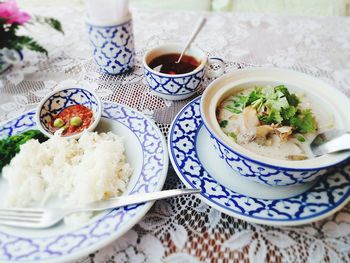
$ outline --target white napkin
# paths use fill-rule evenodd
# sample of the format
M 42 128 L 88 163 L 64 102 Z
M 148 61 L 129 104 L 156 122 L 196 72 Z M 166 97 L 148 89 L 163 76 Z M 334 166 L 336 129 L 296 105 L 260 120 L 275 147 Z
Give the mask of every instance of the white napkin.
M 86 5 L 87 19 L 89 23 L 97 25 L 112 25 L 122 23 L 126 21 L 130 18 L 130 14 L 128 0 L 86 0 Z

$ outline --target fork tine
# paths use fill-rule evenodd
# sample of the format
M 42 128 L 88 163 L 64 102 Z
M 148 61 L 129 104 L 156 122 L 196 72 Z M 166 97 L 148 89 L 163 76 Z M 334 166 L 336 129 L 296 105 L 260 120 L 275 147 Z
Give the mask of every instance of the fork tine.
M 18 211 L 5 211 L 1 210 L 0 212 L 0 216 L 9 216 L 25 218 L 35 218 L 42 217 L 43 215 L 43 213 L 34 212 Z
M 9 220 L 23 222 L 40 222 L 41 218 L 42 217 L 22 217 L 7 215 L 0 215 L 0 222 L 2 222 L 2 220 Z
M 1 218 L 0 223 L 2 225 L 4 225 L 18 227 L 36 228 L 42 228 L 40 222 L 36 222 L 22 221 L 6 220 L 2 220 Z
M 0 212 L 4 211 L 5 212 L 28 212 L 39 213 L 43 213 L 44 211 L 43 209 L 31 208 L 18 208 L 14 207 L 16 208 L 0 208 Z

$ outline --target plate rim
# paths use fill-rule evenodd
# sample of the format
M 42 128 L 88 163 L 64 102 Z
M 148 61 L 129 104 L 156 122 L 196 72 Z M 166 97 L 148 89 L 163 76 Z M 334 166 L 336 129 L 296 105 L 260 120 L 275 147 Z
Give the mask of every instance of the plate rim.
M 346 197 L 336 206 L 322 214 L 307 218 L 298 220 L 275 220 L 261 219 L 247 216 L 237 212 L 237 213 L 227 210 L 223 207 L 212 201 L 205 196 L 201 192 L 197 197 L 209 206 L 227 215 L 243 220 L 247 222 L 260 224 L 272 226 L 294 226 L 303 225 L 317 221 L 321 220 L 337 212 L 343 208 L 350 200 L 350 195 Z M 176 172 L 181 181 L 188 187 L 194 188 L 195 186 L 190 183 L 187 179 L 187 177 L 182 174 L 175 160 L 173 155 L 173 151 L 171 145 L 171 138 L 173 133 L 173 129 L 178 120 L 179 116 L 191 105 L 202 99 L 200 95 L 189 102 L 178 112 L 173 121 L 169 129 L 168 142 L 168 146 L 169 156 L 172 166 Z M 194 141 L 196 141 L 199 130 L 205 126 L 204 123 L 201 123 L 198 128 L 194 136 Z M 201 168 L 209 175 L 210 175 L 202 164 L 198 158 Z M 213 177 L 211 177 L 217 184 L 227 189 L 227 187 L 222 185 Z M 308 192 L 316 186 L 314 185 L 302 193 Z M 292 198 L 290 197 L 285 199 Z M 232 191 L 231 189 L 228 190 Z
M 108 245 L 121 237 L 142 219 L 145 215 L 150 209 L 153 205 L 155 201 L 144 203 L 142 208 L 140 209 L 132 220 L 128 221 L 120 231 L 117 231 L 117 234 L 113 234 L 103 240 L 93 244 L 79 251 L 79 250 L 70 254 L 65 255 L 52 258 L 41 259 L 40 262 L 57 262 L 61 260 L 64 261 L 72 261 L 80 259 L 93 252 Z M 164 136 L 160 129 L 153 120 L 138 110 L 123 104 L 114 102 L 104 101 L 102 104 L 102 116 L 103 114 L 104 106 L 110 104 L 119 106 L 135 112 L 141 116 L 156 130 L 159 135 L 163 151 L 164 166 L 163 166 L 158 183 L 154 190 L 154 191 L 158 191 L 162 190 L 163 186 L 167 177 L 169 166 L 169 155 L 166 141 Z M 1 127 L 17 118 L 18 118 L 31 112 L 35 112 L 36 108 L 32 108 L 16 115 L 7 120 L 5 120 L 0 123 L 0 127 Z M 31 260 L 27 260 L 21 261 L 18 262 L 32 262 Z M 16 260 L 11 259 L 7 262 L 16 262 Z M 107 117 L 101 116 L 110 120 L 112 120 Z

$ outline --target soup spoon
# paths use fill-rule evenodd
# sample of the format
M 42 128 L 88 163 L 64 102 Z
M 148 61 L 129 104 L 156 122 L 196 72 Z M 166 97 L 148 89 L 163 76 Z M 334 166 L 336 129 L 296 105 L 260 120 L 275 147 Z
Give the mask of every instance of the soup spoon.
M 196 27 L 190 37 L 181 53 L 179 59 L 174 63 L 177 63 L 178 64 L 181 60 L 184 54 L 188 48 L 194 40 L 200 31 L 203 27 L 206 21 L 206 18 L 202 17 L 201 17 Z
M 176 64 L 180 63 L 181 60 L 184 54 L 188 48 L 195 39 L 198 34 L 204 25 L 206 21 L 206 18 L 202 17 L 201 17 L 196 27 L 190 37 L 182 51 L 180 55 L 180 56 L 177 61 L 175 61 Z M 159 65 L 152 69 L 155 70 L 153 71 L 160 72 L 161 71 L 163 64 Z
M 332 130 L 317 135 L 310 145 L 311 150 L 315 156 L 320 156 L 325 154 L 330 153 L 341 151 L 350 150 L 350 133 L 349 131 L 339 130 Z

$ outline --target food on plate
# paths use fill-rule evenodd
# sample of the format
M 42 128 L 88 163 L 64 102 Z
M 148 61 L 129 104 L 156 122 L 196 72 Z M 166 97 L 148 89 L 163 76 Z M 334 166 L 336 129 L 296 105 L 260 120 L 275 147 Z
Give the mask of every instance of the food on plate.
M 9 163 L 10 163 L 11 159 L 20 151 L 20 146 L 28 141 L 32 139 L 36 139 L 40 142 L 45 142 L 48 138 L 39 131 L 37 130 L 29 130 L 20 134 L 7 137 L 7 138 L 0 140 L 0 173 L 2 169 L 2 168 Z
M 94 119 L 92 110 L 88 108 L 83 105 L 73 105 L 65 108 L 59 113 L 55 116 L 54 116 L 52 121 L 50 125 L 50 129 L 53 133 L 62 128 L 63 128 L 62 136 L 67 136 L 75 134 L 80 132 L 89 127 L 92 123 Z
M 124 146 L 121 138 L 110 132 L 106 133 L 86 132 L 78 140 L 63 138 L 59 136 L 54 136 L 45 142 L 40 143 L 36 140 L 30 140 L 21 146 L 20 151 L 3 170 L 2 174 L 9 184 L 9 191 L 5 198 L 8 206 L 26 207 L 35 206 L 43 206 L 53 200 L 57 199 L 62 200 L 62 207 L 80 207 L 91 202 L 102 200 L 121 195 L 125 190 L 132 172 L 132 168 L 126 159 Z M 71 223 L 78 223 L 87 219 L 93 214 L 89 213 L 81 213 L 69 216 Z
M 269 86 L 244 89 L 226 98 L 217 108 L 217 119 L 222 130 L 227 136 L 240 145 L 252 151 L 261 155 L 278 159 L 297 160 L 304 160 L 313 157 L 309 148 L 310 141 L 314 138 L 318 130 L 319 125 L 314 114 L 311 103 L 304 97 L 290 92 L 287 87 L 283 85 L 273 87 Z

